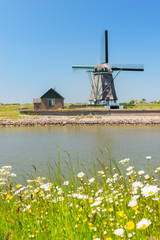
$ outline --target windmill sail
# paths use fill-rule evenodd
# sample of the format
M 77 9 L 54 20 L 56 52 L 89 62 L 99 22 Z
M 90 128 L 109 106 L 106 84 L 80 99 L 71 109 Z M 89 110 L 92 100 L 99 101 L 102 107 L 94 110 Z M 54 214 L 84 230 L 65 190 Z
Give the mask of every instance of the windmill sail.
M 144 71 L 144 67 L 143 64 L 112 64 L 111 67 L 113 71 Z
M 101 41 L 101 63 L 108 63 L 108 32 L 106 29 L 103 33 Z

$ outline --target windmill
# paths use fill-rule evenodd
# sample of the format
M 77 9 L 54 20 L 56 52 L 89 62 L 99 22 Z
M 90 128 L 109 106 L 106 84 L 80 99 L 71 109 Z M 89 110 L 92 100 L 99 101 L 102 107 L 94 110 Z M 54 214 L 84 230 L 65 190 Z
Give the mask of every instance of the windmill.
M 121 71 L 144 71 L 143 65 L 139 64 L 112 64 L 110 67 L 108 64 L 108 32 L 109 31 L 105 30 L 103 39 L 104 41 L 102 55 L 102 63 L 96 66 L 92 66 L 88 65 L 89 66 L 79 65 L 73 65 L 72 68 L 74 70 L 84 70 L 88 73 L 90 82 L 91 84 L 91 91 L 89 99 L 90 104 L 96 105 L 105 104 L 103 105 L 109 104 L 112 108 L 116 108 L 117 106 L 117 98 L 115 89 L 114 85 L 114 81 L 115 79 Z M 116 72 L 115 76 L 113 77 L 113 72 Z

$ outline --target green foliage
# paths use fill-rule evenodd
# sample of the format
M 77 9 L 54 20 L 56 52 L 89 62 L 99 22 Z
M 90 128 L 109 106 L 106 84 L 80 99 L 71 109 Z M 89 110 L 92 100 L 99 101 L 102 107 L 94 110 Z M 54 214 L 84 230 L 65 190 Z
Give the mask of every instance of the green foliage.
M 128 105 L 133 106 L 134 106 L 135 102 L 135 100 L 131 100 L 128 104 Z
M 133 165 L 129 163 L 131 159 L 123 159 L 118 163 L 111 157 L 107 147 L 109 162 L 109 166 L 106 166 L 106 160 L 102 152 L 102 160 L 99 162 L 101 167 L 97 171 L 97 167 L 93 166 L 93 174 L 91 178 L 84 172 L 76 172 L 74 167 L 71 162 L 70 155 L 66 152 L 69 160 L 67 163 L 69 176 L 67 177 L 62 173 L 61 168 L 60 156 L 58 151 L 58 161 L 54 167 L 48 165 L 50 179 L 40 176 L 27 180 L 25 187 L 20 184 L 14 184 L 13 177 L 10 166 L 5 166 L 0 169 L 0 200 L 2 204 L 0 204 L 0 214 L 1 218 L 0 225 L 0 239 L 8 239 L 7 236 L 11 235 L 10 238 L 15 240 L 24 239 L 35 239 L 39 240 L 46 239 L 69 239 L 73 240 L 112 239 L 124 239 L 142 240 L 154 238 L 160 240 L 159 223 L 159 204 L 160 194 L 154 177 L 149 168 L 151 159 L 151 156 L 146 157 L 146 163 L 148 160 L 148 171 L 145 176 L 143 171 L 136 172 Z M 157 175 L 156 178 L 160 178 L 160 166 L 155 171 Z M 83 166 L 77 155 L 78 168 Z M 54 170 L 54 179 L 52 174 Z M 36 173 L 36 168 L 34 167 Z
M 0 118 L 3 119 L 8 119 L 15 120 L 19 119 L 23 117 L 24 116 L 20 114 L 20 110 L 24 109 L 31 110 L 33 109 L 33 104 L 19 104 L 15 103 L 17 104 L 8 104 L 0 105 Z

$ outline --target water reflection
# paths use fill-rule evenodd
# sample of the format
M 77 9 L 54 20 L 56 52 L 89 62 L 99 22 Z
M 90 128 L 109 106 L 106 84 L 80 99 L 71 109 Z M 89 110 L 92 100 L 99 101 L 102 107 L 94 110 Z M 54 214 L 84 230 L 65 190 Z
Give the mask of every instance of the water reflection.
M 160 127 L 150 126 L 137 127 L 131 126 L 89 126 L 91 127 L 83 126 L 77 126 L 67 127 L 42 127 L 8 128 L 0 128 L 0 165 L 12 165 L 14 170 L 17 174 L 21 174 L 25 176 L 29 173 L 33 171 L 33 163 L 38 169 L 42 169 L 45 171 L 47 168 L 47 162 L 52 163 L 57 160 L 57 146 L 60 147 L 61 166 L 67 171 L 65 162 L 69 160 L 68 156 L 65 151 L 67 151 L 70 155 L 73 165 L 76 165 L 76 150 L 78 153 L 79 158 L 86 168 L 92 168 L 92 164 L 93 160 L 97 165 L 97 158 L 100 158 L 100 152 L 98 149 L 104 150 L 107 144 L 108 145 L 112 156 L 118 161 L 124 158 L 129 157 L 133 159 L 137 168 L 139 169 L 143 168 L 146 162 L 145 155 L 152 155 L 152 166 L 156 165 L 160 158 Z

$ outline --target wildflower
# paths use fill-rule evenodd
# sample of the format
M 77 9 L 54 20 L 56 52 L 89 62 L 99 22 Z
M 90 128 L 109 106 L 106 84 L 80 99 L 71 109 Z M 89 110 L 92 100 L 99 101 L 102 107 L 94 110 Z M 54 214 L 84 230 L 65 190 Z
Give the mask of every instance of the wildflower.
M 58 197 L 57 200 L 58 201 L 63 201 L 64 199 L 63 195 L 62 197 Z
M 142 175 L 146 172 L 142 170 L 140 171 L 138 171 L 139 176 L 140 175 Z
M 123 164 L 131 160 L 129 159 L 131 158 L 125 158 L 127 159 L 120 160 L 119 163 Z
M 153 157 L 150 156 L 146 156 L 146 159 L 149 160 Z
M 91 209 L 92 207 L 100 205 L 102 201 L 100 200 L 98 201 L 96 201 L 92 204 L 90 205 Z
M 135 227 L 135 223 L 132 221 L 128 221 L 126 224 L 127 231 L 128 230 L 133 230 Z
M 133 173 L 133 169 L 132 171 L 126 173 L 126 175 L 131 175 Z
M 153 195 L 157 193 L 159 189 L 158 188 L 157 186 L 147 184 L 144 188 L 141 189 L 142 195 L 146 197 L 152 196 Z
M 136 212 L 137 212 L 138 206 L 137 204 L 134 208 L 133 206 L 133 210 Z
M 27 207 L 23 209 L 24 212 L 30 209 L 31 205 L 28 205 Z
M 89 202 L 90 204 L 93 203 L 93 199 L 89 199 Z
M 134 166 L 131 166 L 129 167 L 125 170 L 130 171 L 134 169 Z
M 139 181 L 137 181 L 132 184 L 132 188 L 136 188 L 141 187 L 139 188 L 143 187 L 143 184 Z
M 39 187 L 45 190 L 43 191 L 47 191 L 51 189 L 52 184 L 48 182 L 48 183 L 42 185 Z
M 131 207 L 133 207 L 137 206 L 137 200 L 135 199 L 131 199 L 129 202 L 128 206 Z
M 86 173 L 80 172 L 77 174 L 77 177 L 82 178 L 85 174 Z
M 106 237 L 105 240 L 112 240 L 112 238 L 108 237 Z
M 2 166 L 2 169 L 9 170 L 13 169 L 12 168 L 12 166 Z
M 119 228 L 115 230 L 114 233 L 115 235 L 123 237 L 122 236 L 124 232 L 124 229 L 123 228 Z
M 7 198 L 10 200 L 14 197 L 9 194 L 7 194 L 6 197 Z
M 18 176 L 14 173 L 10 173 L 9 177 L 10 176 L 11 177 L 15 177 Z
M 17 183 L 16 188 L 19 188 L 23 185 L 18 184 Z
M 111 212 L 113 211 L 113 208 L 109 208 L 108 211 Z
M 129 239 L 130 238 L 133 236 L 130 232 L 128 235 Z
M 121 217 L 122 217 L 124 213 L 123 209 L 122 211 L 117 212 L 117 215 Z
M 39 193 L 41 196 L 43 194 L 43 190 L 42 189 Z
M 104 175 L 104 171 L 98 171 L 98 173 L 102 175 L 103 173 Z
M 150 179 L 150 177 L 147 173 L 144 177 L 146 180 Z
M 91 178 L 90 180 L 89 178 L 89 183 L 91 183 L 95 181 L 95 178 Z
M 88 218 L 85 218 L 83 221 L 83 223 L 87 222 L 88 220 Z
M 69 186 L 69 180 L 68 182 L 67 180 L 63 182 L 63 185 L 67 186 L 68 184 Z
M 138 230 L 139 229 L 144 229 L 148 227 L 151 223 L 151 221 L 147 219 L 144 218 L 136 224 Z

